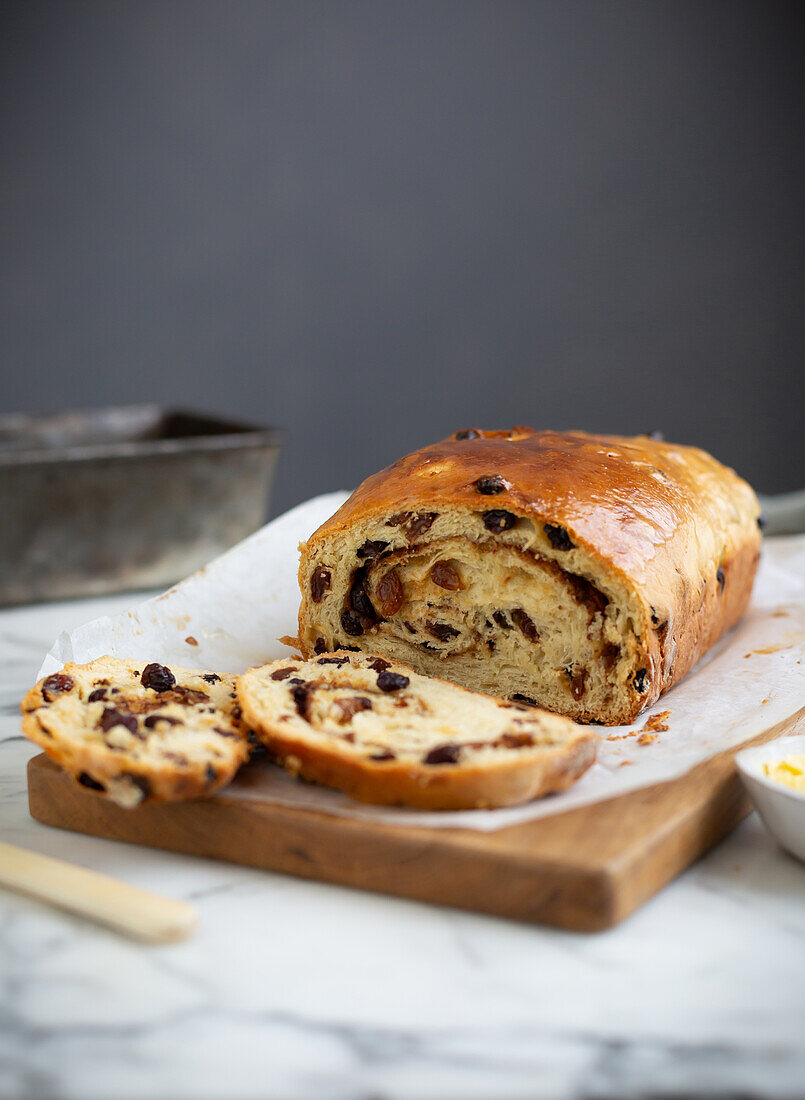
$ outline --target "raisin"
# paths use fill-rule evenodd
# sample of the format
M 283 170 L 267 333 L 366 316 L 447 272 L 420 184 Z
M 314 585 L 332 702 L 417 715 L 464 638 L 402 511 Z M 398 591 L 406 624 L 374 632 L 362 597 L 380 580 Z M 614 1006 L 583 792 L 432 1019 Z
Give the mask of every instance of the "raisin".
M 378 673 L 383 672 L 390 667 L 390 662 L 380 657 L 375 657 L 368 662 L 368 667 L 377 672 Z
M 458 636 L 460 631 L 446 623 L 435 622 L 431 620 L 425 620 L 425 630 L 434 637 L 444 642 L 448 641 Z
M 343 629 L 349 636 L 359 636 L 363 634 L 363 626 L 359 618 L 353 615 L 348 611 L 344 611 L 341 616 L 340 622 Z
M 387 520 L 385 524 L 386 526 L 395 527 L 402 526 L 408 522 L 411 518 L 411 512 L 401 512 L 393 515 Z
M 389 545 L 387 541 L 373 540 L 367 540 L 356 552 L 356 556 L 360 559 L 372 560 L 379 556 Z
M 271 674 L 270 678 L 275 681 L 280 681 L 290 676 L 299 670 L 295 667 L 290 665 L 290 667 L 282 668 L 277 670 Z
M 496 744 L 506 748 L 519 748 L 533 745 L 534 741 L 530 734 L 522 733 L 504 733 Z
M 202 675 L 202 679 L 209 684 L 213 684 L 221 681 L 221 677 L 214 673 L 207 673 Z
M 173 717 L 157 714 L 153 714 L 144 719 L 144 726 L 150 729 L 154 729 L 158 722 L 164 722 L 171 726 L 183 725 L 182 721 Z
M 311 575 L 310 582 L 311 597 L 315 603 L 320 603 L 324 597 L 325 593 L 330 589 L 331 581 L 331 570 L 320 564 L 315 567 Z
M 477 492 L 483 495 L 497 495 L 506 491 L 507 485 L 500 476 L 497 475 L 483 476 L 472 483 Z
M 193 705 L 205 702 L 209 702 L 209 695 L 203 692 L 181 686 L 177 686 L 174 690 L 159 692 L 160 700 L 165 703 L 177 703 L 181 705 Z
M 176 683 L 175 677 L 167 667 L 157 663 L 149 663 L 142 672 L 141 683 L 143 687 L 159 692 L 167 691 L 173 688 Z
M 228 730 L 217 726 L 212 727 L 216 733 L 218 733 L 221 737 L 240 740 L 239 736 L 234 732 L 232 730 Z
M 480 438 L 480 433 L 477 429 L 463 429 L 456 432 L 454 436 L 455 440 L 466 440 Z
M 431 765 L 446 764 L 453 764 L 458 762 L 461 750 L 461 746 L 454 743 L 443 743 L 430 750 L 423 758 L 423 763 Z
M 387 671 L 383 671 L 378 674 L 377 681 L 377 685 L 380 690 L 384 692 L 394 692 L 408 687 L 410 682 L 409 678 L 397 673 Z
M 438 513 L 421 513 L 413 516 L 406 529 L 408 539 L 413 540 L 428 531 L 437 517 Z
M 89 702 L 95 702 L 106 698 L 106 692 L 105 688 L 96 688 L 88 695 L 87 700 Z
M 503 612 L 499 611 L 494 612 L 492 617 L 495 623 L 502 629 L 507 631 L 512 629 L 512 625 L 508 620 Z
M 612 643 L 605 643 L 602 648 L 602 662 L 605 670 L 610 671 L 615 665 L 620 656 L 621 651 L 619 645 Z
M 590 614 L 591 618 L 597 613 L 603 612 L 609 603 L 608 598 L 594 585 L 584 577 L 569 573 L 564 574 L 572 589 L 575 600 L 584 605 Z
M 725 586 L 725 577 L 724 570 L 719 567 L 717 571 L 716 578 L 721 592 L 723 593 Z
M 293 687 L 291 694 L 298 713 L 303 719 L 308 719 L 309 705 L 309 697 L 316 685 L 300 682 Z
M 327 652 L 327 645 L 324 639 L 319 637 L 316 640 L 314 644 L 314 653 L 318 655 Z
M 350 605 L 353 611 L 372 621 L 377 621 L 377 615 L 373 606 L 364 588 L 364 571 L 361 569 L 356 572 L 350 592 Z
M 358 696 L 353 698 L 335 700 L 335 705 L 341 710 L 344 720 L 350 720 L 354 715 L 363 711 L 372 709 L 372 705 L 371 700 L 365 697 Z
M 408 621 L 404 621 L 404 625 L 410 634 L 416 634 L 416 628 Z
M 205 778 L 207 782 L 212 783 L 218 778 L 218 774 L 215 768 L 210 764 L 208 764 L 205 771 Z
M 521 693 L 515 693 L 509 697 L 513 701 L 524 704 L 530 707 L 537 707 L 537 701 L 531 697 Z
M 647 669 L 641 667 L 635 674 L 633 678 L 633 684 L 636 691 L 640 694 L 646 693 L 647 685 Z
M 337 647 L 344 651 L 360 653 L 361 651 L 359 647 L 341 644 Z
M 393 569 L 382 577 L 377 586 L 377 594 L 380 601 L 382 615 L 387 618 L 396 614 L 400 609 L 404 601 L 404 592 L 402 583 L 397 573 Z
M 488 648 L 491 653 L 495 652 L 495 641 L 492 639 L 487 639 L 486 642 Z
M 535 643 L 539 638 L 539 634 L 533 621 L 527 613 L 521 609 L 516 609 L 511 612 L 512 620 L 526 638 Z
M 98 724 L 103 731 L 108 731 L 118 725 L 122 726 L 135 735 L 137 731 L 137 720 L 135 716 L 130 714 L 126 714 L 112 707 L 106 707 L 101 715 Z
M 370 754 L 369 759 L 375 761 L 384 761 L 396 759 L 396 754 L 389 750 L 386 749 Z
M 455 568 L 446 562 L 440 561 L 433 566 L 430 572 L 430 578 L 434 584 L 448 591 L 457 591 L 461 589 L 461 580 L 459 575 Z
M 584 668 L 578 671 L 570 667 L 566 672 L 570 680 L 571 689 L 571 693 L 574 700 L 579 701 L 582 697 L 585 691 L 588 672 Z
M 483 513 L 483 521 L 486 528 L 493 533 L 498 533 L 513 528 L 516 521 L 516 516 L 509 512 L 504 510 L 491 510 Z
M 104 785 L 96 780 L 86 772 L 82 772 L 78 777 L 78 782 L 83 786 L 89 789 L 102 792 L 106 789 Z
M 349 664 L 349 658 L 336 656 L 334 657 L 322 657 L 316 662 L 320 665 L 332 664 L 341 667 L 345 664 Z
M 58 673 L 50 676 L 45 679 L 42 685 L 42 695 L 46 701 L 52 702 L 56 696 L 72 691 L 75 685 L 73 680 L 68 674 Z
M 288 681 L 289 685 L 296 684 L 302 684 L 306 682 L 298 677 L 293 677 Z
M 574 549 L 575 545 L 571 540 L 566 530 L 561 526 L 549 524 L 545 524 L 543 529 L 554 550 L 567 551 Z

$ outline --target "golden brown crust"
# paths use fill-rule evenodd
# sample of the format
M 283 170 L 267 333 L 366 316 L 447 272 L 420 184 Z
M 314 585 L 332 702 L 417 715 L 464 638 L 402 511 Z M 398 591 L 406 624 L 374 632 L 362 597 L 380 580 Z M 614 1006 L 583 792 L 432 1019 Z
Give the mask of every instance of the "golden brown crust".
M 522 426 L 508 431 L 473 431 L 468 438 L 451 437 L 415 452 L 367 479 L 338 511 L 311 538 L 303 549 L 299 573 L 302 595 L 299 641 L 306 656 L 312 651 L 318 610 L 308 591 L 311 567 L 328 543 L 390 512 L 420 514 L 494 507 L 563 530 L 600 575 L 629 593 L 635 616 L 635 629 L 646 658 L 646 691 L 624 702 L 615 720 L 626 723 L 680 680 L 723 633 L 735 624 L 747 606 L 759 558 L 758 502 L 749 485 L 702 450 L 641 437 L 596 436 L 580 432 L 538 432 Z M 504 489 L 492 497 L 479 497 L 478 480 L 491 477 L 503 479 Z M 613 716 L 578 709 L 566 711 L 579 720 L 613 721 Z M 369 637 L 354 644 L 373 646 Z

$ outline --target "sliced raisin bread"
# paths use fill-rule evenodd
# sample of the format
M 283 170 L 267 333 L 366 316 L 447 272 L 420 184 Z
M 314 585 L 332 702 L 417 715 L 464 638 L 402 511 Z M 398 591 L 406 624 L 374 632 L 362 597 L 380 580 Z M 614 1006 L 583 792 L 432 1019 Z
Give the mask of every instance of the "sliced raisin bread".
M 63 670 L 40 681 L 22 700 L 23 732 L 85 787 L 104 794 L 122 806 L 133 807 L 146 800 L 165 801 L 194 798 L 210 794 L 229 781 L 249 754 L 248 733 L 240 720 L 232 676 L 107 657 L 82 665 L 68 663 Z
M 595 759 L 595 735 L 562 717 L 456 687 L 444 681 L 420 676 L 410 669 L 380 657 L 342 651 L 307 661 L 285 659 L 249 671 L 237 680 L 237 691 L 245 722 L 279 762 L 295 775 L 342 790 L 359 801 L 440 810 L 499 807 L 520 803 L 569 787 Z
M 627 723 L 683 677 L 714 642 L 737 621 L 748 603 L 759 555 L 758 501 L 748 484 L 702 450 L 642 437 L 628 438 L 514 428 L 510 431 L 466 430 L 408 456 L 366 480 L 347 501 L 301 548 L 299 642 L 304 656 L 348 645 L 406 663 L 417 671 L 506 698 L 528 697 L 539 705 L 582 722 Z

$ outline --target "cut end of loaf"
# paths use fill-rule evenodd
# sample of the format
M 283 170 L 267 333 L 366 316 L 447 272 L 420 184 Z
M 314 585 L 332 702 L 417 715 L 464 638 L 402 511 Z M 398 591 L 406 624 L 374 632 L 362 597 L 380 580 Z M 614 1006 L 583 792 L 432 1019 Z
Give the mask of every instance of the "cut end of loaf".
M 650 697 L 652 657 L 640 640 L 645 612 L 614 578 L 590 580 L 590 559 L 567 531 L 509 511 L 479 512 L 454 508 L 425 516 L 413 515 L 402 521 L 394 512 L 311 548 L 303 562 L 302 583 L 306 592 L 300 619 L 300 644 L 305 655 L 346 645 L 403 661 L 419 673 L 446 678 L 463 686 L 525 704 L 538 705 L 578 720 L 617 724 L 634 719 Z

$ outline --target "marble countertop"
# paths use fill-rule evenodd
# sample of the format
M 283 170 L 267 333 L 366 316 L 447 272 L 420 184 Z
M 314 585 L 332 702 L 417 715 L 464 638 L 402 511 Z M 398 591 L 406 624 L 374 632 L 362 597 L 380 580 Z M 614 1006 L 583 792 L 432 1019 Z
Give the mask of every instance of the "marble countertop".
M 147 947 L 0 889 L 0 1097 L 30 1100 L 212 1100 L 264 1098 L 432 1098 L 694 1096 L 805 1096 L 805 866 L 781 852 L 753 814 L 733 835 L 617 929 L 592 935 L 559 932 L 76 835 L 36 824 L 26 811 L 25 762 L 36 750 L 21 738 L 17 706 L 57 632 L 135 603 L 132 595 L 0 611 L 0 834 L 4 839 L 193 902 L 202 914 L 198 931 L 188 942 L 166 947 Z

